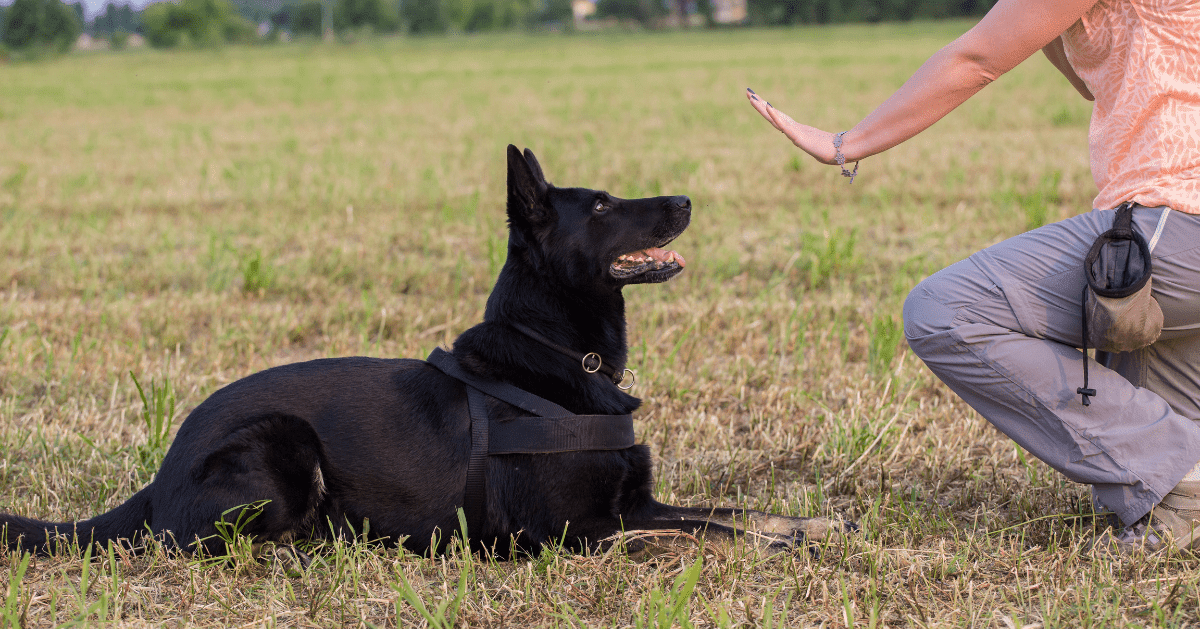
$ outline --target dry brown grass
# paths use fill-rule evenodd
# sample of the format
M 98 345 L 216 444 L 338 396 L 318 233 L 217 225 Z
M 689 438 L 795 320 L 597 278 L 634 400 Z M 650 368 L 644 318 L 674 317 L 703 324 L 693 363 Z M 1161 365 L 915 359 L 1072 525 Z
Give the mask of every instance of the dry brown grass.
M 267 366 L 328 355 L 421 356 L 478 320 L 503 252 L 503 148 L 509 142 L 534 148 L 553 182 L 611 189 L 616 195 L 689 194 L 696 205 L 693 226 L 677 243 L 689 269 L 669 285 L 629 289 L 633 365 L 639 372 L 637 435 L 655 448 L 659 497 L 686 505 L 733 504 L 798 515 L 836 514 L 859 520 L 864 532 L 821 553 L 760 557 L 749 544 L 720 548 L 683 537 L 641 554 L 566 555 L 552 550 L 537 559 L 498 563 L 457 554 L 431 560 L 359 543 L 315 548 L 316 565 L 299 576 L 242 554 L 220 565 L 172 555 L 34 558 L 18 583 L 22 557 L 3 554 L 0 588 L 4 617 L 32 627 L 64 623 L 130 626 L 419 626 L 430 624 L 400 593 L 407 582 L 426 607 L 461 599 L 460 626 L 666 626 L 655 610 L 682 601 L 682 617 L 698 626 L 1182 626 L 1196 623 L 1200 589 L 1190 555 L 1101 561 L 1083 551 L 1098 523 L 1085 490 L 1024 455 L 939 384 L 904 347 L 897 326 L 905 292 L 925 275 L 1028 226 L 1083 211 L 1094 193 L 1086 158 L 1087 107 L 1042 58 L 1026 63 L 918 139 L 864 163 L 854 185 L 800 156 L 744 105 L 741 90 L 750 85 L 788 113 L 830 129 L 848 128 L 900 83 L 925 57 L 968 25 L 953 24 L 582 37 L 488 37 L 192 52 L 84 55 L 0 70 L 0 509 L 50 519 L 77 519 L 116 506 L 152 477 L 154 456 L 133 380 L 169 382 L 178 400 L 177 420 L 218 387 Z M 690 598 L 684 575 L 701 561 Z

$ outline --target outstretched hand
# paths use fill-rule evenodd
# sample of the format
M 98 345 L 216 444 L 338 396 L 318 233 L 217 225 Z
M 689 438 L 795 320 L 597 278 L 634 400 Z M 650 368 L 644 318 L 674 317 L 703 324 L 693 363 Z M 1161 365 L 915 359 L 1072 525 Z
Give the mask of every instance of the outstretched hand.
M 772 106 L 747 87 L 746 95 L 750 103 L 755 109 L 761 115 L 779 131 L 785 135 L 798 147 L 822 163 L 831 165 L 836 163 L 833 141 L 834 134 L 806 125 L 797 122 L 788 115 Z

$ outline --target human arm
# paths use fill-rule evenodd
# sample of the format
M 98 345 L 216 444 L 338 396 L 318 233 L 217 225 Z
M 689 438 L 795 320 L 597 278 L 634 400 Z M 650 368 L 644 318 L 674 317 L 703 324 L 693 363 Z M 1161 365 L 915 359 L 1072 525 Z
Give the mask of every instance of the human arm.
M 887 100 L 843 136 L 842 154 L 847 162 L 857 161 L 895 146 L 923 131 L 991 82 L 1039 50 L 1045 48 L 1090 8 L 1097 0 L 1001 0 L 973 28 L 934 54 Z M 833 134 L 798 122 L 749 91 L 747 95 L 753 107 L 796 145 L 822 163 L 836 164 Z
M 1077 91 L 1088 101 L 1094 101 L 1094 97 L 1090 90 L 1084 82 L 1076 73 L 1067 60 L 1061 36 L 1058 36 L 1042 49 L 1047 58 L 1068 80 Z

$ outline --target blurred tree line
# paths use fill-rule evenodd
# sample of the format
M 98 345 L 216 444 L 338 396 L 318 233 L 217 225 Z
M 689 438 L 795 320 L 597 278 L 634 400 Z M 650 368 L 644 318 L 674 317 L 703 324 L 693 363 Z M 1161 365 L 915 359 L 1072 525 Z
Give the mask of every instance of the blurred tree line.
M 161 2 L 149 5 L 142 13 L 143 32 L 148 42 L 154 47 L 173 47 L 182 45 L 201 46 L 214 46 L 229 42 L 236 43 L 252 42 L 257 36 L 257 25 L 239 13 L 229 0 L 180 0 L 176 2 Z
M 756 26 L 814 24 L 852 22 L 908 21 L 917 18 L 929 19 L 982 16 L 995 4 L 995 0 L 746 0 L 747 24 Z M 596 0 L 597 18 L 615 18 L 650 26 L 660 22 L 669 15 L 684 16 L 697 15 L 705 25 L 713 26 L 713 0 Z
M 936 19 L 958 17 L 978 17 L 983 15 L 994 5 L 996 0 L 747 0 L 747 21 L 754 25 L 788 25 L 854 22 L 907 21 L 915 18 L 926 19 Z
M 995 0 L 746 0 L 747 16 L 746 23 L 752 25 L 787 25 L 850 22 L 906 21 L 916 18 L 932 19 L 956 17 L 982 16 L 995 4 Z M 525 25 L 539 25 L 549 23 L 572 24 L 572 0 L 400 0 L 400 26 L 412 33 L 470 32 L 509 29 Z M 715 26 L 713 0 L 596 0 L 596 18 L 614 18 L 651 27 L 661 24 L 670 15 L 682 18 L 695 15 L 706 25 Z M 360 2 L 371 2 L 377 0 L 356 0 Z
M 90 25 L 86 29 L 88 33 L 94 36 L 108 37 L 120 33 L 131 34 L 141 30 L 141 12 L 135 12 L 130 5 L 117 6 L 110 3 L 106 7 L 104 12 L 96 16 Z
M 0 11 L 0 42 L 9 48 L 18 49 L 36 48 L 63 51 L 68 50 L 82 31 L 83 15 L 82 4 L 67 5 L 58 0 L 15 0 L 12 5 Z
M 554 24 L 569 28 L 573 23 L 572 0 L 177 0 L 152 4 L 139 13 L 126 5 L 108 4 L 105 11 L 86 24 L 81 4 L 65 4 L 60 0 L 14 0 L 10 7 L 0 6 L 0 42 L 12 50 L 33 47 L 67 50 L 83 30 L 94 36 L 109 38 L 117 45 L 119 38 L 135 32 L 143 34 L 150 44 L 158 47 L 207 46 L 275 38 L 280 32 L 296 36 L 323 36 L 327 29 L 338 33 L 353 32 L 429 34 L 505 30 Z M 996 0 L 746 0 L 746 25 L 787 25 L 850 22 L 906 21 L 911 19 L 980 16 L 992 7 Z M 640 23 L 648 27 L 662 26 L 671 15 L 677 25 L 697 21 L 713 27 L 713 0 L 596 0 L 595 18 Z
M 571 24 L 573 17 L 571 0 L 399 0 L 399 15 L 406 31 L 417 34 L 435 34 L 449 31 L 470 32 L 505 30 L 542 25 L 548 23 Z

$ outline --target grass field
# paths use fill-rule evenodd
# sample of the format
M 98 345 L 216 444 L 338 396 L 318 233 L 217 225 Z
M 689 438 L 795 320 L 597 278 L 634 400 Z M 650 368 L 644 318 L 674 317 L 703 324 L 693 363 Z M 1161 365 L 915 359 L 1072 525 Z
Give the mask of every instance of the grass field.
M 1018 450 L 933 378 L 903 344 L 899 313 L 907 291 L 931 272 L 1015 233 L 1086 210 L 1095 191 L 1085 154 L 1089 107 L 1039 54 L 924 134 L 890 153 L 865 160 L 854 185 L 799 153 L 748 107 L 741 92 L 747 85 L 798 119 L 832 130 L 848 129 L 900 84 L 926 57 L 970 25 L 955 23 L 691 33 L 459 37 L 164 53 L 151 51 L 74 56 L 0 68 L 0 510 L 54 520 L 78 519 L 116 506 L 151 479 L 174 423 L 223 384 L 269 366 L 330 355 L 423 356 L 477 321 L 504 254 L 504 146 L 531 146 L 554 183 L 606 188 L 618 195 L 688 194 L 695 205 L 692 227 L 673 246 L 689 260 L 687 271 L 667 285 L 628 289 L 632 367 L 638 371 L 638 437 L 654 448 L 659 498 L 686 505 L 737 505 L 797 515 L 839 515 L 860 521 L 864 531 L 822 553 L 762 556 L 748 543 L 722 549 L 682 537 L 646 553 L 563 554 L 499 563 L 456 553 L 433 560 L 369 545 L 336 543 L 313 549 L 318 561 L 302 575 L 240 555 L 225 564 L 151 551 L 32 559 L 0 553 L 0 624 L 155 626 L 790 626 L 1195 626 L 1200 612 L 1199 563 L 1189 555 L 1118 561 L 1087 556 L 1085 544 L 1104 521 L 1091 513 L 1089 493 Z

